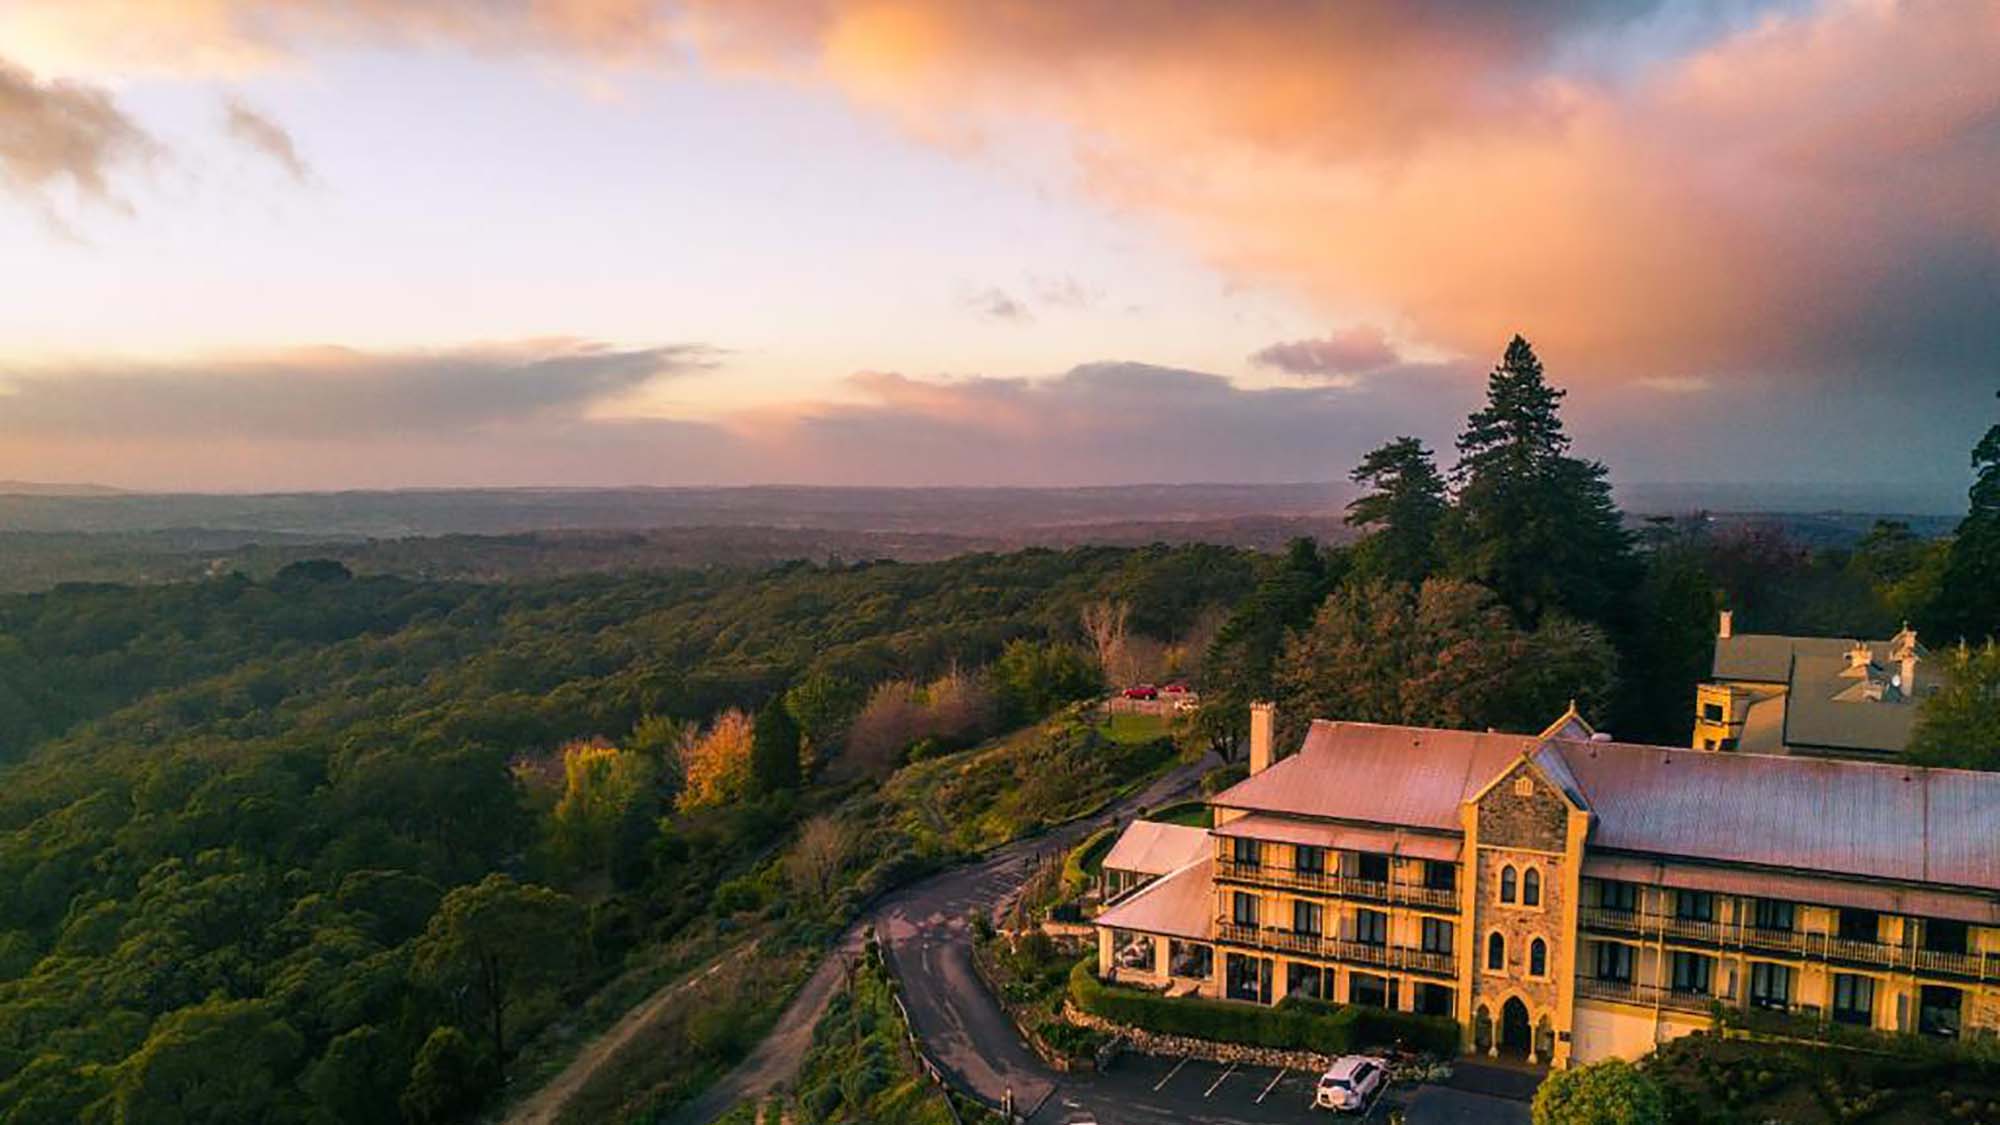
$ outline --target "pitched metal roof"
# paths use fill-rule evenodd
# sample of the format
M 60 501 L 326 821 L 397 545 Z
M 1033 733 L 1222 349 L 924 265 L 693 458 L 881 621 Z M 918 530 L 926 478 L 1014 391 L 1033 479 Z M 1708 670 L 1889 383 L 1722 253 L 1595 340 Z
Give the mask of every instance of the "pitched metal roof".
M 1462 840 L 1449 836 L 1414 832 L 1401 828 L 1385 828 L 1304 820 L 1253 813 L 1236 818 L 1216 828 L 1213 835 L 1226 838 L 1241 837 L 1320 847 L 1335 850 L 1357 851 L 1435 860 L 1457 861 L 1462 851 Z
M 1315 721 L 1300 751 L 1214 797 L 1214 804 L 1232 809 L 1458 832 L 1460 804 L 1525 753 L 1535 753 L 1545 769 L 1558 760 L 1594 818 L 1590 846 L 1663 856 L 1826 872 L 1837 875 L 2000 891 L 2000 774 L 1806 757 L 1706 752 L 1618 743 L 1551 739 L 1542 744 L 1522 736 Z
M 1210 852 L 1209 833 L 1203 828 L 1143 820 L 1136 820 L 1127 826 L 1105 857 L 1102 866 L 1107 869 L 1157 876 L 1176 870 Z
M 1712 679 L 1735 680 L 1781 684 L 1789 681 L 1793 656 L 1830 658 L 1844 662 L 1846 653 L 1857 643 L 1850 639 L 1757 634 L 1739 634 L 1716 640 L 1712 668 Z M 1879 661 L 1888 661 L 1890 645 L 1884 641 L 1869 644 L 1871 654 Z
M 1858 681 L 1842 676 L 1847 666 L 1844 656 L 1829 657 L 1801 655 L 1795 659 L 1785 700 L 1784 741 L 1789 746 L 1899 753 L 1907 747 L 1919 711 L 1913 700 L 1852 698 Z
M 1299 751 L 1213 797 L 1211 803 L 1221 807 L 1460 832 L 1459 806 L 1521 755 L 1532 752 L 1539 744 L 1534 737 L 1320 720 L 1313 723 Z
M 1163 876 L 1106 909 L 1093 921 L 1099 926 L 1173 937 L 1212 941 L 1216 907 L 1213 886 L 1213 859 L 1205 854 L 1202 858 Z

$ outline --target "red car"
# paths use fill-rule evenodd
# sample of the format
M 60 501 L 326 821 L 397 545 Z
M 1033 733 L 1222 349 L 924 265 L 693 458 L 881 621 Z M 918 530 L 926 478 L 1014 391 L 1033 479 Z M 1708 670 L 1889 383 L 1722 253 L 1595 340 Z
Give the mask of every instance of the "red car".
M 1137 700 L 1156 700 L 1160 692 L 1154 685 L 1139 685 L 1128 688 L 1122 693 L 1125 698 Z

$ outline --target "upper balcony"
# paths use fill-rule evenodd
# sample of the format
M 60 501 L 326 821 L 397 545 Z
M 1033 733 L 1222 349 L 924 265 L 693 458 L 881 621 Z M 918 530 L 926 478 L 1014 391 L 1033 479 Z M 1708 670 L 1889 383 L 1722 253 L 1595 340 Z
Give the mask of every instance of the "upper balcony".
M 1226 856 L 1216 860 L 1216 877 L 1230 881 L 1365 901 L 1393 903 L 1454 912 L 1460 907 L 1457 888 L 1439 888 L 1398 880 L 1373 880 L 1324 871 L 1310 871 L 1275 865 L 1243 863 Z
M 1427 950 L 1409 946 L 1353 941 L 1327 935 L 1280 928 L 1240 925 L 1228 919 L 1217 919 L 1215 933 L 1219 941 L 1274 951 L 1349 963 L 1451 976 L 1457 972 L 1455 955 L 1448 951 Z
M 1985 981 L 2000 981 L 2000 954 L 1975 954 L 1890 944 L 1810 931 L 1769 929 L 1660 913 L 1616 910 L 1587 906 L 1580 909 L 1581 927 L 1595 932 L 1633 937 L 1642 940 L 1658 940 L 1873 967 L 1913 970 L 1920 973 Z
M 1651 1007 L 1655 1006 L 1696 1013 L 1707 1012 L 1714 1002 L 1730 1003 L 1731 998 L 1726 995 L 1719 996 L 1711 993 L 1660 987 L 1647 984 L 1593 977 L 1579 976 L 1576 982 L 1576 990 L 1579 997 L 1605 1000 Z

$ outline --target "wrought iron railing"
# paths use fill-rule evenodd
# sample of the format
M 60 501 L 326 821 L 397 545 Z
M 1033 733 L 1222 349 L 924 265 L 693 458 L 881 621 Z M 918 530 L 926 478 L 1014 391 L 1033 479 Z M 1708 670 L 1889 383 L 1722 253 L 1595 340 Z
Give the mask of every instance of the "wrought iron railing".
M 1730 997 L 1707 992 L 1677 989 L 1635 982 L 1593 977 L 1579 977 L 1576 982 L 1578 996 L 1646 1006 L 1656 1006 L 1697 1013 L 1707 1011 L 1714 1002 L 1729 1003 Z
M 1803 930 L 1782 930 L 1681 917 L 1671 914 L 1616 910 L 1587 906 L 1579 910 L 1581 926 L 1595 932 L 1663 939 L 1722 948 L 1772 951 L 1807 959 L 1832 961 L 1989 981 L 2000 981 L 2000 953 L 1977 954 L 1898 945 Z
M 1247 863 L 1226 857 L 1217 861 L 1217 877 L 1232 881 L 1367 901 L 1388 902 L 1455 911 L 1459 902 L 1457 888 L 1439 888 L 1416 883 L 1367 879 L 1333 872 L 1310 870 L 1260 863 Z
M 1456 971 L 1455 956 L 1450 952 L 1383 943 L 1374 943 L 1276 927 L 1246 926 L 1227 919 L 1216 922 L 1216 934 L 1219 941 L 1263 949 L 1359 964 L 1453 976 Z

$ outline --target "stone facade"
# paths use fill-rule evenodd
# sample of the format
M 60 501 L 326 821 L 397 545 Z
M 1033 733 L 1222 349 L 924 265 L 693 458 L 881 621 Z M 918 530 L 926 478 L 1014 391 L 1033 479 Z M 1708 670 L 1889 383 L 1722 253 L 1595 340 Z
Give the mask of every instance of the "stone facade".
M 1477 852 L 1470 881 L 1472 962 L 1469 1009 L 1475 1031 L 1487 1027 L 1485 1049 L 1497 1055 L 1508 1030 L 1508 1003 L 1516 1000 L 1525 1010 L 1530 1061 L 1550 1061 L 1569 1031 L 1564 991 L 1569 969 L 1563 936 L 1575 903 L 1570 902 L 1577 858 L 1566 855 L 1572 806 L 1538 769 L 1523 759 L 1480 795 L 1476 807 Z M 1501 940 L 1502 968 L 1493 969 L 1490 960 L 1494 935 Z M 1537 942 L 1541 950 L 1541 972 L 1533 972 Z

